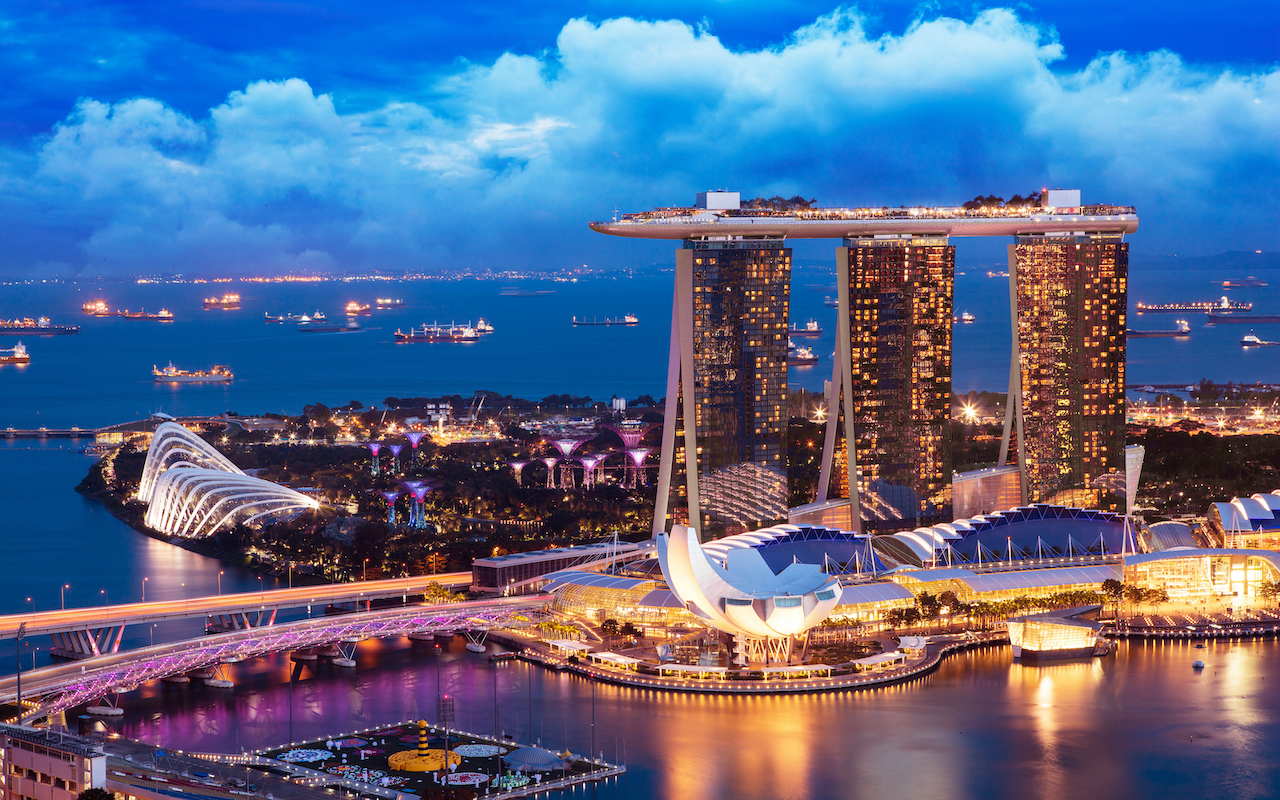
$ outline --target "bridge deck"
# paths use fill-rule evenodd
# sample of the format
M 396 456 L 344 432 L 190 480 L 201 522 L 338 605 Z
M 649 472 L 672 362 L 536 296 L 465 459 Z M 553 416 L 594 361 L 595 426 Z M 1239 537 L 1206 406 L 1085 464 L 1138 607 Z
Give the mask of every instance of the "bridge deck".
M 264 591 L 95 607 L 81 607 L 62 610 L 0 616 L 0 640 L 15 638 L 19 627 L 25 623 L 27 636 L 210 616 L 244 614 L 314 605 L 346 603 L 421 595 L 434 583 L 446 588 L 455 589 L 471 585 L 470 571 L 435 575 L 340 584 L 314 585 Z

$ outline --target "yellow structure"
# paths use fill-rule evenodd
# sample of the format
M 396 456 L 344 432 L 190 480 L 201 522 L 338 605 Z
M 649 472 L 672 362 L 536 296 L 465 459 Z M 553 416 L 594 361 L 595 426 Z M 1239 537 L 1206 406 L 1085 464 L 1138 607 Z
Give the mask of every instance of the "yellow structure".
M 1280 580 L 1280 555 L 1270 551 L 1221 549 L 1165 551 L 1126 557 L 1123 583 L 1145 589 L 1165 589 L 1172 601 L 1191 601 L 1215 598 L 1254 598 L 1261 583 Z
M 440 749 L 431 749 L 427 747 L 428 738 L 426 721 L 422 719 L 419 723 L 419 742 L 417 750 L 407 750 L 392 754 L 388 759 L 388 765 L 392 770 L 406 772 L 433 772 L 445 769 L 450 765 L 461 765 L 462 757 L 453 752 Z

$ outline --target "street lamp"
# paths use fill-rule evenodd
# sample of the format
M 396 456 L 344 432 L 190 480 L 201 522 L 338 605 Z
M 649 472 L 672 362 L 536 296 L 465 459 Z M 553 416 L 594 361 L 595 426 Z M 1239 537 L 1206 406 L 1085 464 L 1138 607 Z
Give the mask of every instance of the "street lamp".
M 367 582 L 367 570 L 368 558 L 363 559 L 363 580 Z
M 104 605 L 109 606 L 109 595 L 106 589 L 101 589 L 99 593 L 104 595 Z
M 221 595 L 221 578 L 225 571 L 219 571 L 218 576 L 218 594 Z
M 64 584 L 60 587 L 61 607 L 65 612 L 65 589 L 70 588 L 68 584 Z
M 148 578 L 144 576 L 143 580 L 142 591 L 142 600 L 144 604 L 146 600 L 145 594 Z
M 32 597 L 28 597 L 26 598 L 27 602 L 31 603 L 32 611 L 33 615 L 35 612 L 35 606 L 34 601 Z

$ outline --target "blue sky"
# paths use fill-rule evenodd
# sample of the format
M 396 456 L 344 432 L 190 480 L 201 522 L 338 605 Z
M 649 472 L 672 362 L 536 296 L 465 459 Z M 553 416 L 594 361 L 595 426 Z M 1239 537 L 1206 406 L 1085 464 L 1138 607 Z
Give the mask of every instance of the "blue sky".
M 793 2 L 380 3 L 223 0 L 58 3 L 11 0 L 0 8 L 0 236 L 0 273 L 29 275 L 163 271 L 234 274 L 303 269 L 607 266 L 671 261 L 670 244 L 623 242 L 587 232 L 585 222 L 613 211 L 690 202 L 698 189 L 723 185 L 753 194 L 805 194 L 827 204 L 951 204 L 989 191 L 1006 196 L 1046 184 L 1083 189 L 1085 200 L 1136 204 L 1143 218 L 1134 253 L 1196 255 L 1235 249 L 1280 249 L 1280 3 L 1223 0 L 1215 4 L 1044 0 L 1010 5 L 882 0 L 843 6 Z

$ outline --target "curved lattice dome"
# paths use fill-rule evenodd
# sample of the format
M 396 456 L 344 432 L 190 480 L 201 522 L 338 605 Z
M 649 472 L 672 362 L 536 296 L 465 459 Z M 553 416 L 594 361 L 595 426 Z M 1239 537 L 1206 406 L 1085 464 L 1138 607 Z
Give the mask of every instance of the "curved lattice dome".
M 150 502 L 157 483 L 164 473 L 174 467 L 195 467 L 242 475 L 242 471 L 223 455 L 192 431 L 176 423 L 166 422 L 159 426 L 153 435 L 144 466 L 137 497 L 144 502 Z
M 320 504 L 313 498 L 292 489 L 241 473 L 187 466 L 183 468 L 166 470 L 156 481 L 144 520 L 149 527 L 162 533 L 189 538 L 201 538 L 211 535 L 220 528 L 240 523 L 251 525 L 291 519 L 303 511 L 317 508 Z

